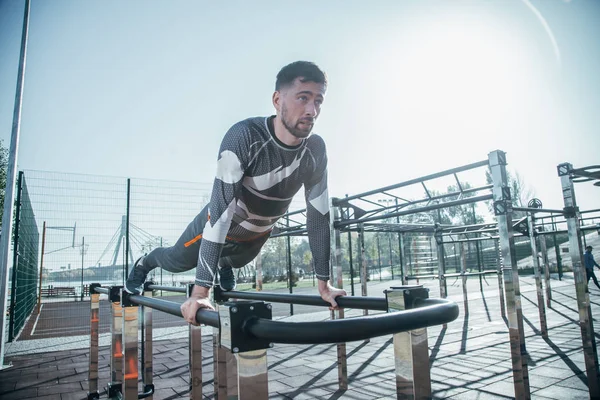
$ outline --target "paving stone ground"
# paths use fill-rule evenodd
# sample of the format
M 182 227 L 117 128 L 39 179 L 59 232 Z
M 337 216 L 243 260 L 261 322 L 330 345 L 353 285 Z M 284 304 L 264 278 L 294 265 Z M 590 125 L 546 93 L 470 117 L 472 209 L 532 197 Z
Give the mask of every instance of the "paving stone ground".
M 501 315 L 496 277 L 487 277 L 483 292 L 479 290 L 479 280 L 469 280 L 469 298 L 465 308 L 460 280 L 449 282 L 449 295 L 460 307 L 460 317 L 446 326 L 428 328 L 432 390 L 434 399 L 514 399 L 508 329 Z M 391 335 L 372 339 L 368 342 L 347 343 L 349 389 L 345 391 L 338 390 L 336 345 L 277 345 L 268 351 L 269 392 L 272 399 L 396 399 L 393 346 Z M 562 281 L 552 280 L 552 308 L 546 309 L 549 339 L 542 339 L 534 277 L 520 279 L 531 395 L 533 399 L 589 399 L 573 278 L 567 274 Z M 0 400 L 30 399 L 85 399 L 88 388 L 88 348 L 9 355 L 6 360 L 13 366 L 0 371 Z M 186 337 L 175 339 L 155 341 L 153 362 L 155 391 L 154 400 L 189 398 L 188 350 Z M 206 335 L 203 341 L 203 394 L 205 399 L 214 399 L 213 380 L 212 336 Z M 102 388 L 109 382 L 109 348 L 102 346 L 99 357 L 99 381 Z M 389 282 L 370 282 L 369 295 L 379 296 L 385 288 L 400 284 Z M 590 296 L 593 313 L 600 312 L 600 291 L 592 287 Z M 326 318 L 328 312 L 312 313 L 291 317 L 295 320 Z M 433 281 L 422 282 L 431 289 L 431 297 L 436 297 L 439 290 Z

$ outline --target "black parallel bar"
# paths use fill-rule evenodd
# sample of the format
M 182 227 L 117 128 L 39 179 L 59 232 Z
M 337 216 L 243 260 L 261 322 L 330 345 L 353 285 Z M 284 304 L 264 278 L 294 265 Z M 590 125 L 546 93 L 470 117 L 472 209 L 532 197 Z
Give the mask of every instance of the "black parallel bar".
M 450 277 L 473 276 L 477 276 L 491 274 L 498 274 L 498 271 L 494 270 L 490 270 L 486 271 L 476 272 L 458 273 L 448 274 L 442 275 L 447 278 Z
M 380 220 L 384 217 L 389 218 L 406 215 L 410 215 L 433 210 L 447 208 L 459 205 L 468 204 L 477 202 L 490 200 L 494 198 L 492 194 L 487 195 L 477 196 L 454 201 L 445 202 L 423 207 L 408 210 L 399 212 L 390 213 L 383 216 L 376 216 L 365 218 L 341 221 L 336 221 L 334 226 L 337 228 L 361 222 L 366 222 Z
M 183 287 L 164 286 L 158 285 L 148 285 L 148 288 L 154 290 L 158 290 L 182 293 L 186 294 L 187 292 L 187 288 Z
M 437 275 L 433 275 L 429 274 L 431 275 L 418 275 L 406 276 L 407 281 L 408 280 L 427 279 L 432 278 L 436 279 L 440 277 Z
M 109 290 L 108 288 L 96 287 L 95 290 L 97 293 L 103 294 L 107 294 L 107 295 L 109 294 Z
M 183 317 L 180 308 L 181 304 L 164 300 L 154 298 L 150 298 L 139 295 L 131 295 L 129 298 L 132 303 L 150 307 L 153 309 L 165 312 L 174 316 Z M 219 328 L 220 326 L 218 313 L 215 311 L 200 309 L 196 315 L 196 321 L 201 324 L 205 324 L 210 326 Z
M 383 191 L 387 191 L 433 179 L 444 176 L 488 165 L 488 160 L 482 161 L 455 168 L 437 173 L 414 179 L 393 185 L 388 186 L 363 193 L 339 199 L 335 199 L 333 202 L 333 206 L 338 206 L 350 200 L 379 193 Z
M 459 313 L 458 306 L 454 302 L 444 299 L 423 299 L 416 304 L 417 308 L 404 311 L 362 317 L 314 322 L 293 323 L 254 318 L 247 319 L 243 328 L 246 332 L 258 338 L 276 343 L 301 344 L 317 344 L 336 343 L 356 341 L 437 325 L 448 323 L 456 319 Z
M 325 301 L 320 297 L 315 295 L 283 294 L 278 293 L 252 292 L 229 291 L 221 293 L 223 297 L 229 299 L 236 299 L 253 300 L 301 305 L 317 306 L 330 307 L 329 303 Z M 341 308 L 349 308 L 387 311 L 387 300 L 383 298 L 369 297 L 362 297 L 344 296 L 342 297 L 337 297 L 336 301 Z

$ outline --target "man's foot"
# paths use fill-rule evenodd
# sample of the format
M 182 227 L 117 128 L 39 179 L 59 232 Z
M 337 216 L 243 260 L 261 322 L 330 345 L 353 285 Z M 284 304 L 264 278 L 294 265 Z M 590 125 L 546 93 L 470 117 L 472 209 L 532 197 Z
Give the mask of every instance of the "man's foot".
M 230 291 L 236 289 L 236 281 L 233 270 L 231 266 L 220 267 L 219 271 L 220 287 L 225 291 Z
M 146 257 L 142 256 L 135 262 L 127 280 L 125 285 L 125 289 L 128 293 L 133 294 L 142 294 L 145 281 L 149 271 L 144 268 L 143 260 Z

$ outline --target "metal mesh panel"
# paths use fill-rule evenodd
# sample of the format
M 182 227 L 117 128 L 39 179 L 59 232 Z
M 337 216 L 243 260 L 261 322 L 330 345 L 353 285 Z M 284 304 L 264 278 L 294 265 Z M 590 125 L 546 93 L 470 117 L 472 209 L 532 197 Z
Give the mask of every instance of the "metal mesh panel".
M 38 266 L 38 251 L 39 233 L 27 186 L 21 173 L 19 177 L 20 191 L 19 195 L 20 202 L 18 206 L 18 227 L 15 227 L 15 232 L 17 247 L 17 253 L 16 262 L 13 268 L 11 282 L 11 294 L 10 303 L 11 315 L 9 337 L 9 341 L 13 340 L 21 331 L 37 302 Z

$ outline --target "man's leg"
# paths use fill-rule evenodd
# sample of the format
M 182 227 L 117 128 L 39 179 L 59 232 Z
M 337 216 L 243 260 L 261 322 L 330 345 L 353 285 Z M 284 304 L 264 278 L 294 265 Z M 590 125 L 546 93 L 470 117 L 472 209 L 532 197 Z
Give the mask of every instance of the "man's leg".
M 197 264 L 202 234 L 205 225 L 208 219 L 208 209 L 206 206 L 194 219 L 184 231 L 174 246 L 166 247 L 156 248 L 147 255 L 142 257 L 136 261 L 127 280 L 125 287 L 128 292 L 133 293 L 141 293 L 143 289 L 143 285 L 148 274 L 155 268 L 161 268 L 169 272 L 176 273 L 187 271 L 195 268 Z
M 239 242 L 227 241 L 224 245 L 219 263 L 219 280 L 221 288 L 226 291 L 234 290 L 236 286 L 236 281 L 233 268 L 239 269 L 251 262 L 259 253 L 262 247 L 269 238 L 270 233 L 267 233 L 251 241 L 245 242 Z
M 591 276 L 596 286 L 600 289 L 600 285 L 595 274 L 593 270 L 591 272 L 590 270 Z

